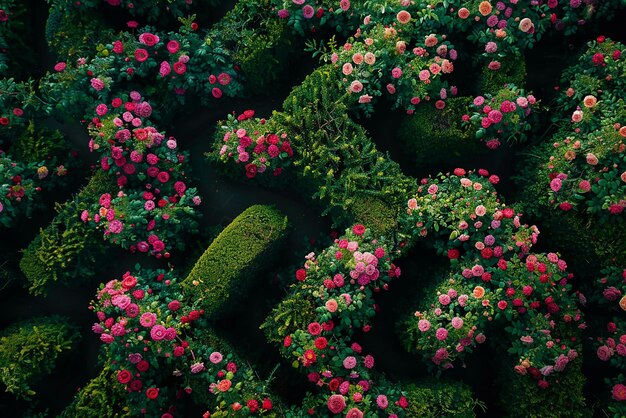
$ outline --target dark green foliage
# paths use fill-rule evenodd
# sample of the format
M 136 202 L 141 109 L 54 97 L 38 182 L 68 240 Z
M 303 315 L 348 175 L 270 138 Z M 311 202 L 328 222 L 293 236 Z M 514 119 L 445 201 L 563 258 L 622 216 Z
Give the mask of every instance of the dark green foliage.
M 585 406 L 585 399 L 582 391 L 586 380 L 581 367 L 582 361 L 578 359 L 567 366 L 566 370 L 558 374 L 559 378 L 546 389 L 539 388 L 537 381 L 527 376 L 519 376 L 510 366 L 510 361 L 500 366 L 500 376 L 496 378 L 496 382 L 498 393 L 498 399 L 506 417 L 517 418 L 580 418 L 593 416 Z
M 107 28 L 98 14 L 99 13 L 82 13 L 78 7 L 74 7 L 71 0 L 56 0 L 51 8 L 45 31 L 46 40 L 49 46 L 61 57 L 67 57 L 68 65 L 72 65 L 75 60 L 80 57 L 89 57 L 93 52 L 94 45 L 105 39 L 110 39 L 113 35 L 113 30 Z
M 293 293 L 288 296 L 279 303 L 270 313 L 260 328 L 264 330 L 267 340 L 272 343 L 282 343 L 284 336 L 289 335 L 300 329 L 306 329 L 309 323 L 313 322 L 316 317 L 315 308 L 310 300 L 297 293 Z
M 406 386 L 407 393 L 406 395 L 409 405 L 406 410 L 406 417 L 421 417 L 425 418 L 436 417 L 449 417 L 468 418 L 475 417 L 474 408 L 480 404 L 473 396 L 471 389 L 465 384 L 458 382 L 448 382 L 444 380 L 438 380 L 433 379 Z
M 471 158 L 488 151 L 484 145 L 475 140 L 471 131 L 461 126 L 461 116 L 467 112 L 467 108 L 471 101 L 469 97 L 457 97 L 446 100 L 446 107 L 442 110 L 438 110 L 433 106 L 425 103 L 417 108 L 414 114 L 406 117 L 401 124 L 398 132 L 398 139 L 403 145 L 406 152 L 417 167 L 428 169 L 432 167 L 440 167 L 442 163 L 449 165 L 465 165 Z
M 75 397 L 74 401 L 59 414 L 58 418 L 120 418 L 130 416 L 128 407 L 124 406 L 126 395 L 121 384 L 117 383 L 113 372 L 106 365 L 100 374 L 87 383 L 78 393 Z
M 68 0 L 55 1 L 55 3 L 50 9 L 50 13 L 46 27 L 46 40 L 51 48 L 56 52 L 59 57 L 67 57 L 68 65 L 72 65 L 74 61 L 80 57 L 88 57 L 93 53 L 94 45 L 105 39 L 110 39 L 113 35 L 113 30 L 107 28 L 98 13 L 87 13 L 81 12 L 79 8 L 62 3 L 73 3 Z
M 377 150 L 374 143 L 367 135 L 363 128 L 350 119 L 343 95 L 337 87 L 336 71 L 329 66 L 324 66 L 309 75 L 301 85 L 295 88 L 283 104 L 284 112 L 274 113 L 271 121 L 289 132 L 296 152 L 294 163 L 301 170 L 299 174 L 299 190 L 323 201 L 327 207 L 322 215 L 330 214 L 336 224 L 353 222 L 349 212 L 353 205 L 361 204 L 361 199 L 376 198 L 390 206 L 399 206 L 407 195 L 414 187 L 414 180 L 403 175 L 398 164 Z
M 67 155 L 69 150 L 62 134 L 57 130 L 48 129 L 37 126 L 34 121 L 30 120 L 25 130 L 13 145 L 11 152 L 15 158 L 27 162 L 37 162 L 46 160 L 49 157 L 55 156 L 59 157 Z
M 355 222 L 360 223 L 371 229 L 374 236 L 389 236 L 395 232 L 398 228 L 397 221 L 398 214 L 395 209 L 386 204 L 382 200 L 375 198 L 367 198 L 356 201 L 350 208 L 354 216 Z
M 70 324 L 67 318 L 54 316 L 48 317 L 36 318 L 21 322 L 14 323 L 0 334 L 0 379 L 6 387 L 6 391 L 27 399 L 36 394 L 30 387 L 36 380 L 52 371 L 58 358 L 62 353 L 71 349 L 81 339 L 76 327 Z
M 275 394 L 270 393 L 269 388 L 273 375 L 264 380 L 258 375 L 254 369 L 252 364 L 239 358 L 236 354 L 236 350 L 222 338 L 218 336 L 211 330 L 205 327 L 194 330 L 193 338 L 197 341 L 202 341 L 203 345 L 211 350 L 223 353 L 228 360 L 235 363 L 238 367 L 237 375 L 240 380 L 238 383 L 238 399 L 262 399 L 265 397 L 270 397 L 274 405 L 274 410 L 280 410 L 280 401 Z M 188 383 L 192 390 L 191 396 L 195 403 L 204 407 L 215 404 L 215 395 L 210 393 L 208 380 L 204 374 L 192 375 Z M 221 411 L 211 416 L 225 417 Z M 274 417 L 279 416 L 273 413 L 268 413 L 263 416 Z
M 275 262 L 288 231 L 288 219 L 275 208 L 268 206 L 255 205 L 245 210 L 227 226 L 211 244 L 198 261 L 182 284 L 188 296 L 194 299 L 195 304 L 204 309 L 207 316 L 211 317 L 222 311 L 244 290 L 245 286 Z
M 500 69 L 496 71 L 490 70 L 486 64 L 483 68 L 478 82 L 479 94 L 490 94 L 494 95 L 506 84 L 514 84 L 520 88 L 524 88 L 526 84 L 526 63 L 523 57 L 509 57 L 502 61 Z
M 70 201 L 62 205 L 57 204 L 58 214 L 45 229 L 41 229 L 39 234 L 24 251 L 24 255 L 20 263 L 20 267 L 26 278 L 26 284 L 33 295 L 45 295 L 50 285 L 57 281 L 66 283 L 74 279 L 87 277 L 94 274 L 95 269 L 108 247 L 102 240 L 98 231 L 91 229 L 79 219 L 81 211 L 87 208 L 87 203 L 98 197 L 111 189 L 111 180 L 106 172 L 98 171 L 91 179 L 89 183 Z

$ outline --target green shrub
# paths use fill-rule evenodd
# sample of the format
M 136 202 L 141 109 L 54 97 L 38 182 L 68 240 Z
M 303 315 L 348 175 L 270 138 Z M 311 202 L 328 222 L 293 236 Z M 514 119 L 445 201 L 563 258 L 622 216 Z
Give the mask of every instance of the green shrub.
M 475 417 L 474 408 L 481 403 L 474 398 L 470 387 L 460 382 L 450 382 L 432 379 L 410 385 L 406 387 L 407 394 L 406 396 L 409 403 L 406 412 L 406 417 L 420 417 L 424 418 L 437 417 L 451 417 L 466 418 Z
M 401 123 L 398 133 L 398 139 L 403 145 L 406 152 L 417 167 L 429 168 L 439 166 L 443 163 L 447 165 L 465 165 L 469 159 L 487 151 L 484 145 L 475 140 L 471 131 L 461 125 L 461 117 L 466 111 L 472 100 L 468 97 L 457 97 L 446 100 L 446 107 L 439 111 L 433 106 L 425 104 L 418 106 L 414 114 L 406 117 Z
M 354 217 L 355 222 L 360 223 L 371 229 L 374 236 L 390 236 L 398 228 L 397 221 L 398 213 L 390 206 L 381 200 L 376 198 L 366 198 L 352 203 L 350 209 Z
M 108 366 L 105 366 L 100 374 L 87 383 L 76 395 L 74 401 L 61 412 L 58 416 L 60 418 L 118 418 L 129 417 L 129 409 L 125 404 L 125 399 L 126 395 L 121 385 L 117 384 L 114 372 L 111 371 Z
M 194 330 L 193 339 L 197 341 L 202 341 L 203 345 L 215 351 L 221 352 L 227 360 L 237 365 L 237 399 L 241 400 L 270 398 L 274 405 L 274 410 L 280 410 L 280 401 L 276 396 L 270 392 L 269 386 L 272 376 L 265 380 L 262 380 L 253 368 L 253 365 L 246 361 L 244 361 L 235 354 L 236 350 L 223 339 L 218 336 L 212 331 L 205 327 Z M 188 383 L 192 390 L 191 395 L 194 402 L 205 407 L 216 404 L 216 396 L 210 392 L 209 381 L 204 374 L 192 375 Z M 229 416 L 227 413 L 228 405 L 222 404 L 219 411 L 215 411 L 211 406 L 212 417 L 224 417 Z M 267 412 L 262 416 L 275 417 L 279 415 Z
M 59 57 L 67 57 L 67 63 L 73 63 L 78 57 L 86 57 L 91 55 L 93 50 L 94 45 L 98 44 L 102 39 L 110 39 L 114 32 L 112 29 L 107 28 L 102 19 L 98 13 L 88 13 L 80 12 L 79 7 L 74 7 L 72 0 L 55 0 L 53 6 L 51 6 L 45 32 L 45 37 L 48 44 Z
M 376 149 L 374 142 L 368 137 L 364 129 L 349 118 L 346 97 L 336 85 L 337 79 L 336 71 L 330 66 L 323 66 L 308 76 L 301 85 L 295 88 L 283 104 L 284 112 L 275 112 L 272 117 L 272 122 L 277 124 L 289 133 L 295 151 L 294 166 L 299 167 L 298 191 L 323 201 L 326 207 L 323 215 L 330 214 L 335 224 L 352 223 L 353 219 L 347 211 L 354 205 L 360 205 L 363 198 L 376 198 L 390 206 L 401 206 L 405 197 L 414 187 L 415 180 L 404 176 L 398 164 Z
M 299 329 L 305 329 L 316 317 L 315 307 L 309 299 L 301 297 L 299 293 L 292 293 L 280 302 L 271 312 L 260 327 L 265 333 L 267 340 L 271 343 L 277 344 L 282 343 L 284 336 L 292 334 Z
M 499 368 L 500 374 L 496 379 L 498 391 L 498 400 L 507 417 L 542 418 L 580 418 L 592 416 L 591 412 L 585 407 L 585 399 L 583 393 L 583 389 L 585 382 L 585 377 L 582 371 L 582 361 L 578 360 L 570 363 L 564 372 L 559 373 L 560 377 L 546 389 L 539 388 L 537 381 L 526 376 L 519 376 L 510 366 L 510 361 Z
M 37 162 L 44 161 L 49 157 L 57 157 L 66 156 L 69 151 L 67 144 L 61 132 L 57 130 L 51 130 L 37 126 L 33 120 L 29 120 L 28 125 L 22 134 L 13 145 L 11 152 L 16 159 L 27 162 Z
M 32 295 L 45 295 L 50 285 L 56 281 L 66 283 L 73 279 L 86 277 L 93 275 L 98 264 L 102 262 L 102 256 L 109 246 L 103 242 L 98 231 L 90 228 L 80 220 L 80 212 L 87 208 L 87 202 L 93 201 L 94 197 L 111 190 L 112 185 L 111 180 L 105 171 L 97 171 L 86 186 L 70 201 L 62 205 L 57 204 L 58 214 L 47 227 L 40 232 L 24 251 L 20 264 L 20 268 L 26 277 L 26 285 Z
M 508 57 L 504 60 L 502 60 L 500 69 L 496 71 L 490 70 L 485 63 L 478 81 L 479 94 L 491 94 L 495 95 L 505 84 L 514 84 L 520 88 L 524 88 L 526 84 L 526 63 L 524 57 Z
M 27 399 L 36 394 L 29 386 L 43 376 L 52 372 L 60 355 L 64 352 L 72 349 L 80 339 L 77 327 L 70 324 L 67 318 L 53 316 L 49 317 L 36 318 L 21 322 L 15 323 L 1 333 L 0 342 L 0 379 L 6 387 L 6 391 Z
M 253 278 L 261 273 L 275 261 L 288 231 L 288 219 L 275 208 L 268 206 L 255 205 L 245 210 L 227 226 L 211 244 L 198 261 L 182 284 L 184 289 L 190 298 L 194 298 L 196 303 L 205 310 L 205 314 L 210 317 L 225 309 L 229 302 L 233 300 Z

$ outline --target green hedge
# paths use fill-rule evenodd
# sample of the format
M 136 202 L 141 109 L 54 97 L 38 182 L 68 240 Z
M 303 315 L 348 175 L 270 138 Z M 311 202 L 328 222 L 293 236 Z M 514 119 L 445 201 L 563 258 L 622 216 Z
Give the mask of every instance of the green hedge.
M 582 361 L 580 358 L 567 366 L 566 370 L 560 374 L 561 378 L 546 389 L 538 388 L 537 381 L 527 376 L 519 376 L 510 366 L 510 361 L 506 364 L 501 364 L 500 374 L 496 379 L 498 394 L 498 400 L 507 417 L 542 418 L 578 418 L 589 417 L 593 415 L 590 410 L 585 407 L 585 400 L 583 392 L 585 381 L 585 377 L 582 371 Z
M 76 395 L 74 401 L 57 416 L 60 418 L 122 418 L 130 416 L 129 409 L 125 404 L 126 395 L 121 385 L 117 384 L 114 374 L 106 365 L 100 374 L 87 383 Z
M 70 201 L 62 205 L 57 205 L 58 214 L 47 227 L 40 232 L 24 251 L 20 264 L 20 268 L 26 277 L 26 285 L 32 295 L 45 295 L 50 285 L 56 281 L 66 283 L 74 279 L 87 277 L 94 274 L 96 267 L 100 268 L 103 259 L 103 255 L 109 247 L 96 230 L 90 228 L 81 221 L 80 214 L 94 198 L 115 188 L 110 177 L 103 171 L 97 171 L 86 186 Z
M 415 384 L 408 385 L 406 388 L 409 405 L 406 410 L 406 417 L 419 417 L 423 418 L 446 417 L 469 418 L 475 416 L 474 410 L 476 406 L 481 405 L 474 397 L 470 387 L 460 382 L 455 382 L 431 379 Z
M 521 88 L 525 88 L 526 84 L 526 62 L 524 57 L 509 57 L 501 61 L 501 68 L 496 71 L 490 70 L 486 64 L 483 68 L 478 81 L 479 94 L 490 94 L 495 95 L 502 88 L 504 84 L 514 84 Z
M 282 343 L 284 336 L 294 333 L 297 329 L 305 329 L 316 317 L 315 307 L 309 299 L 300 297 L 298 293 L 292 293 L 284 299 L 273 309 L 260 327 L 264 331 L 268 341 L 275 344 Z
M 189 298 L 193 298 L 196 304 L 205 310 L 205 314 L 210 317 L 224 310 L 230 301 L 248 285 L 252 280 L 275 262 L 288 231 L 288 219 L 276 209 L 269 206 L 256 205 L 247 209 L 234 219 L 216 238 L 196 263 L 182 285 Z
M 417 107 L 414 114 L 404 118 L 398 130 L 397 139 L 403 146 L 412 162 L 421 169 L 430 171 L 431 168 L 440 167 L 442 163 L 448 166 L 465 166 L 471 158 L 488 152 L 485 146 L 474 138 L 473 132 L 461 126 L 461 116 L 466 113 L 472 98 L 464 97 L 456 97 L 447 100 L 445 109 L 438 110 L 433 106 L 426 103 Z
M 322 66 L 309 75 L 287 98 L 283 104 L 284 112 L 274 112 L 271 121 L 289 133 L 295 152 L 294 164 L 299 170 L 297 191 L 321 200 L 326 208 L 322 215 L 330 214 L 336 225 L 354 223 L 354 212 L 363 213 L 361 206 L 365 200 L 375 198 L 392 208 L 404 205 L 404 198 L 415 186 L 415 180 L 404 175 L 398 164 L 376 149 L 375 143 L 370 139 L 363 127 L 353 121 L 348 114 L 349 110 L 346 104 L 346 96 L 338 86 L 338 72 L 331 66 Z
M 27 399 L 36 394 L 29 386 L 40 378 L 52 372 L 59 357 L 63 353 L 72 349 L 81 338 L 77 327 L 69 323 L 68 318 L 54 316 L 37 318 L 15 323 L 1 333 L 0 342 L 0 379 L 6 387 L 6 391 Z

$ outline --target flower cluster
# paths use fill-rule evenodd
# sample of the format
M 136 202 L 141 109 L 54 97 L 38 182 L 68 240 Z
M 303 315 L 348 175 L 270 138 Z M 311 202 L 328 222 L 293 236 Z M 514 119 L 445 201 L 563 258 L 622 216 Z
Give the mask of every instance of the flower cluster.
M 273 409 L 272 401 L 262 393 L 256 397 L 243 393 L 242 387 L 252 377 L 252 370 L 237 361 L 231 353 L 224 353 L 211 346 L 194 328 L 194 323 L 202 320 L 203 312 L 187 305 L 174 273 L 160 270 L 140 270 L 133 274 L 126 272 L 121 279 L 114 279 L 102 285 L 90 307 L 96 314 L 99 320 L 91 327 L 103 343 L 118 384 L 123 385 L 128 393 L 129 406 L 133 415 L 143 414 L 151 416 L 174 416 L 176 400 L 192 393 L 195 386 L 209 391 L 209 406 L 214 412 L 222 410 L 224 402 L 229 401 L 226 407 L 242 416 L 267 413 Z
M 347 34 L 347 30 L 355 25 L 354 19 L 359 16 L 359 12 L 355 13 L 351 4 L 350 0 L 289 0 L 280 5 L 275 15 L 280 19 L 287 20 L 288 24 L 298 33 L 303 35 L 309 32 L 314 32 L 316 27 L 327 26 L 335 28 L 338 32 Z
M 153 108 L 134 90 L 125 101 L 119 97 L 113 98 L 110 107 L 104 103 L 97 104 L 95 111 L 98 116 L 93 118 L 89 127 L 91 136 L 90 147 L 103 155 L 100 161 L 101 169 L 115 176 L 120 190 L 98 196 L 98 200 L 80 214 L 82 220 L 102 229 L 105 238 L 131 250 L 167 257 L 172 246 L 184 247 L 182 234 L 186 231 L 192 231 L 197 227 L 195 207 L 201 202 L 194 189 L 187 186 L 185 168 L 186 155 L 178 150 L 176 140 L 172 137 L 167 138 L 148 123 Z
M 122 32 L 117 39 L 107 44 L 98 44 L 93 57 L 79 57 L 74 63 L 62 61 L 56 64 L 53 72 L 42 81 L 44 93 L 64 105 L 72 112 L 78 106 L 89 108 L 93 102 L 105 101 L 109 93 L 114 93 L 126 88 L 127 83 L 133 86 L 138 82 L 148 81 L 153 89 L 167 101 L 184 103 L 186 94 L 190 92 L 198 94 L 203 104 L 225 96 L 234 96 L 239 93 L 242 87 L 235 79 L 236 74 L 228 60 L 222 51 L 223 47 L 218 40 L 204 39 L 202 35 L 182 28 L 177 32 L 158 32 L 149 27 L 143 27 L 138 36 L 127 32 Z
M 387 289 L 389 280 L 400 275 L 400 270 L 390 262 L 389 248 L 384 243 L 371 238 L 370 233 L 363 225 L 356 224 L 317 256 L 313 252 L 307 256 L 303 267 L 296 271 L 296 282 L 293 286 L 299 300 L 310 300 L 315 306 L 315 318 L 303 329 L 299 329 L 284 337 L 282 351 L 284 356 L 294 360 L 293 364 L 306 372 L 310 381 L 323 389 L 323 395 L 317 398 L 317 406 L 325 414 L 344 414 L 348 416 L 361 417 L 367 414 L 386 417 L 390 414 L 399 413 L 408 405 L 406 399 L 398 389 L 378 385 L 373 378 L 374 357 L 364 353 L 362 346 L 353 340 L 354 329 L 360 328 L 364 333 L 370 330 L 369 320 L 376 312 L 373 296 L 374 292 Z
M 248 110 L 236 118 L 231 114 L 221 127 L 226 130 L 219 148 L 219 160 L 225 163 L 231 161 L 244 166 L 245 174 L 248 179 L 255 178 L 257 174 L 269 172 L 278 177 L 283 171 L 290 164 L 294 154 L 286 132 L 271 132 L 264 119 L 253 118 L 254 111 Z
M 371 26 L 362 34 L 358 32 L 358 37 L 351 38 L 331 55 L 331 61 L 341 73 L 342 84 L 352 99 L 367 115 L 372 112 L 371 102 L 374 97 L 386 95 L 393 101 L 393 108 L 405 108 L 410 115 L 416 107 L 422 100 L 434 100 L 437 108 L 445 108 L 445 100 L 448 96 L 457 94 L 455 86 L 449 89 L 441 81 L 442 76 L 453 72 L 457 53 L 446 39 L 446 35 L 430 34 L 415 42 L 412 48 L 410 40 L 404 40 L 403 33 L 393 27 L 385 27 L 368 19 L 366 24 Z
M 537 380 L 540 387 L 549 387 L 547 376 L 565 369 L 566 364 L 577 357 L 576 350 L 564 342 L 574 331 L 573 325 L 585 328 L 568 280 L 573 276 L 565 271 L 568 265 L 556 254 L 530 254 L 530 247 L 536 243 L 539 232 L 535 226 L 522 225 L 519 217 L 513 209 L 500 203 L 489 181 L 485 180 L 489 173 L 479 169 L 482 178 L 458 168 L 454 173 L 423 180 L 417 194 L 407 202 L 407 215 L 402 221 L 405 231 L 412 231 L 414 237 L 434 235 L 439 252 L 445 252 L 453 267 L 449 280 L 443 281 L 438 290 L 436 301 L 424 312 L 418 311 L 408 323 L 408 341 L 412 348 L 425 353 L 425 357 L 439 367 L 448 368 L 453 366 L 452 362 L 485 341 L 485 330 L 490 323 L 499 321 L 509 325 L 505 328 L 511 339 L 510 352 L 520 357 L 520 363 L 514 369 L 521 374 L 528 374 Z
M 476 138 L 484 141 L 486 146 L 491 149 L 497 149 L 503 141 L 511 145 L 517 142 L 526 141 L 526 132 L 531 129 L 531 125 L 527 120 L 538 103 L 535 97 L 531 94 L 526 95 L 523 90 L 513 85 L 506 85 L 494 95 L 477 96 L 473 100 L 469 113 L 462 116 L 463 123 L 471 126 L 476 132 Z
M 552 141 L 543 151 L 544 157 L 539 173 L 548 193 L 541 197 L 542 202 L 565 211 L 575 209 L 593 214 L 600 221 L 620 221 L 626 205 L 626 166 L 624 159 L 626 152 L 626 109 L 624 98 L 626 84 L 621 76 L 626 69 L 626 61 L 621 57 L 624 46 L 600 37 L 597 41 L 591 42 L 587 51 L 581 55 L 578 64 L 566 71 L 563 77 L 569 84 L 557 101 L 557 106 L 564 118 L 556 118 L 561 128 Z

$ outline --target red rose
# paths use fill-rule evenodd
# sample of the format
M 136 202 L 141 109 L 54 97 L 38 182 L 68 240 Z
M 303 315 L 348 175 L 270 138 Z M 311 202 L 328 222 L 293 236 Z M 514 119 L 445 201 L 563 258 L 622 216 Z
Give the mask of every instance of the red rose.
M 231 79 L 230 75 L 226 73 L 222 73 L 217 76 L 218 83 L 222 85 L 227 85 L 230 83 Z
M 304 281 L 306 278 L 306 274 L 307 276 L 306 270 L 301 268 L 296 271 L 296 279 L 299 281 Z
M 448 252 L 448 258 L 452 260 L 453 259 L 457 259 L 460 257 L 460 253 L 458 249 L 449 249 Z
M 157 388 L 150 388 L 146 390 L 146 395 L 148 398 L 149 399 L 153 400 L 157 398 L 159 393 Z
M 291 335 L 287 335 L 284 339 L 283 343 L 284 347 L 290 347 L 292 343 L 292 340 Z
M 258 169 L 258 168 L 255 164 L 251 163 L 245 166 L 246 173 L 246 177 L 250 179 L 255 177 L 257 173 Z
M 133 288 L 137 283 L 137 279 L 133 276 L 129 274 L 128 274 L 126 275 L 125 275 L 122 281 L 122 286 L 126 289 L 128 290 Z
M 149 363 L 145 360 L 140 360 L 136 365 L 137 370 L 140 372 L 144 372 L 148 370 L 150 366 L 149 367 Z
M 112 101 L 112 107 L 117 108 L 121 106 L 122 105 L 122 101 L 121 98 L 114 98 Z
M 147 51 L 145 49 L 139 48 L 135 50 L 134 55 L 135 59 L 139 62 L 143 62 L 147 60 L 149 55 Z
M 257 412 L 259 408 L 259 404 L 257 400 L 251 399 L 247 401 L 247 406 L 251 413 L 255 413 Z
M 166 171 L 162 171 L 158 173 L 157 178 L 161 183 L 166 183 L 169 179 L 170 178 L 169 173 L 165 172 Z
M 176 62 L 173 66 L 174 70 L 177 74 L 184 74 L 186 71 L 186 66 L 184 63 L 180 62 Z
M 327 339 L 324 337 L 318 337 L 315 341 L 315 345 L 317 349 L 321 350 L 326 348 L 327 346 Z
M 181 357 L 184 353 L 185 349 L 181 346 L 178 346 L 174 348 L 173 353 L 175 357 Z
M 128 383 L 132 379 L 132 375 L 130 371 L 126 370 L 120 370 L 118 373 L 117 378 L 120 383 L 124 384 Z
M 175 311 L 179 309 L 180 307 L 180 302 L 176 300 L 174 300 L 168 303 L 168 309 L 171 311 Z
M 601 53 L 597 53 L 592 56 L 592 60 L 593 64 L 598 65 L 603 64 L 604 62 L 604 55 Z
M 132 380 L 129 385 L 129 389 L 132 391 L 139 391 L 141 390 L 143 385 L 141 381 L 137 379 L 133 380 Z
M 218 99 L 222 97 L 222 91 L 218 88 L 216 87 L 212 89 L 212 93 L 213 97 L 218 98 Z
M 352 229 L 353 233 L 360 236 L 364 234 L 366 229 L 362 224 L 355 224 Z
M 265 398 L 262 403 L 262 408 L 266 410 L 272 410 L 273 406 L 271 401 L 269 398 Z

